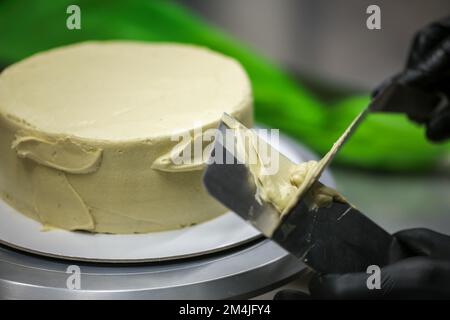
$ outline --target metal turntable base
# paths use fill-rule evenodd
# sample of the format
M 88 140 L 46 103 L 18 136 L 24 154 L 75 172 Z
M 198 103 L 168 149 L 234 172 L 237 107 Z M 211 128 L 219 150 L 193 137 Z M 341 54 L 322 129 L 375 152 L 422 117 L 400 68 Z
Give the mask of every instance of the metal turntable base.
M 75 265 L 74 262 L 42 257 L 17 251 L 0 245 L 0 299 L 225 299 L 254 297 L 284 284 L 300 273 L 306 266 L 269 240 L 262 239 L 239 248 L 198 258 L 168 262 L 125 265 L 82 263 L 76 263 L 80 270 L 80 289 L 69 289 L 67 283 L 72 274 L 67 272 L 69 267 Z

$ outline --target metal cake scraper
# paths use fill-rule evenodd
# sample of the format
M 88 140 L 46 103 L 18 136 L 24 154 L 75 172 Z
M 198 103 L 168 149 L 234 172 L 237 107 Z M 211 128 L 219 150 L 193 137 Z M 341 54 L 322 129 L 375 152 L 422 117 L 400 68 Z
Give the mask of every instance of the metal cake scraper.
M 225 113 L 219 126 L 213 150 L 204 175 L 204 185 L 210 194 L 283 248 L 300 259 L 315 271 L 326 273 L 341 273 L 365 271 L 369 265 L 383 266 L 404 257 L 404 252 L 394 237 L 371 220 L 349 203 L 335 200 L 325 206 L 313 208 L 308 200 L 313 197 L 314 187 L 321 183 L 319 179 L 323 171 L 330 163 L 338 151 L 369 112 L 383 110 L 385 105 L 393 96 L 398 95 L 399 89 L 397 85 L 390 85 L 372 101 L 370 106 L 357 117 L 328 152 L 309 173 L 310 181 L 302 184 L 291 198 L 284 211 L 280 212 L 271 202 L 262 200 L 258 195 L 258 187 L 254 175 L 240 153 L 245 149 L 237 147 L 239 141 L 236 137 L 249 130 L 235 119 Z M 278 157 L 279 171 L 271 177 L 275 184 L 289 181 L 293 163 L 255 133 L 252 134 L 258 145 L 268 149 L 271 157 Z

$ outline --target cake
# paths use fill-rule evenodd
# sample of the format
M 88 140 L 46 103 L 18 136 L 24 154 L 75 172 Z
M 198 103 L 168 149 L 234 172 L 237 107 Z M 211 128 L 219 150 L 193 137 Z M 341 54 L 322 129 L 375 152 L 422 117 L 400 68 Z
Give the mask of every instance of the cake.
M 59 48 L 34 55 L 5 69 L 0 75 L 0 193 L 2 198 L 21 213 L 49 228 L 118 234 L 143 233 L 176 229 L 200 223 L 223 214 L 227 210 L 208 195 L 201 182 L 204 166 L 202 162 L 186 166 L 170 163 L 168 156 L 179 143 L 173 139 L 174 134 L 188 136 L 192 140 L 197 139 L 193 132 L 216 127 L 223 113 L 228 113 L 248 126 L 252 125 L 252 97 L 249 79 L 240 64 L 231 58 L 204 48 L 189 45 L 145 43 L 121 41 L 86 42 Z

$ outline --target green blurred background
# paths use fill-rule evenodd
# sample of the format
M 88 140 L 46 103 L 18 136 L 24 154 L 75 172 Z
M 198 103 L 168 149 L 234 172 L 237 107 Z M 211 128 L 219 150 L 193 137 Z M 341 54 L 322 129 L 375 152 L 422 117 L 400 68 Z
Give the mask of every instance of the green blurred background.
M 413 31 L 450 11 L 449 1 L 433 0 L 429 1 L 403 0 L 395 1 L 337 0 L 177 0 L 108 0 L 26 0 L 0 0 L 0 66 L 5 67 L 36 52 L 71 43 L 88 40 L 117 39 L 193 43 L 205 46 L 234 57 L 242 63 L 251 77 L 255 98 L 255 115 L 258 123 L 282 130 L 321 155 L 325 153 L 357 114 L 368 105 L 370 89 L 401 68 Z M 443 222 L 450 227 L 450 190 L 448 167 L 450 143 L 435 145 L 426 141 L 422 128 L 408 121 L 405 116 L 377 114 L 369 117 L 358 130 L 339 155 L 335 162 L 341 167 L 334 169 L 339 188 L 353 201 L 362 208 L 373 213 L 375 220 L 380 219 L 391 229 L 419 224 L 431 225 L 442 229 Z M 377 3 L 382 8 L 382 30 L 370 31 L 365 27 L 365 7 Z M 67 30 L 66 25 L 66 9 L 72 3 L 81 7 L 81 30 Z

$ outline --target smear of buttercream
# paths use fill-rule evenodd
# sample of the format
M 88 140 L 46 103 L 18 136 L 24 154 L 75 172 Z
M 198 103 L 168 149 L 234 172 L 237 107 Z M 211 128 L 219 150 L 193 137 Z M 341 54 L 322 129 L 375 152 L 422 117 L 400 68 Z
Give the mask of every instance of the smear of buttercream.
M 16 152 L 19 157 L 32 160 L 41 165 L 68 173 L 73 174 L 87 174 L 97 171 L 100 165 L 102 157 L 102 150 L 95 148 L 86 148 L 74 142 L 69 138 L 64 138 L 53 141 L 48 140 L 44 138 L 40 138 L 27 135 L 28 136 L 18 136 L 13 142 L 12 147 Z

